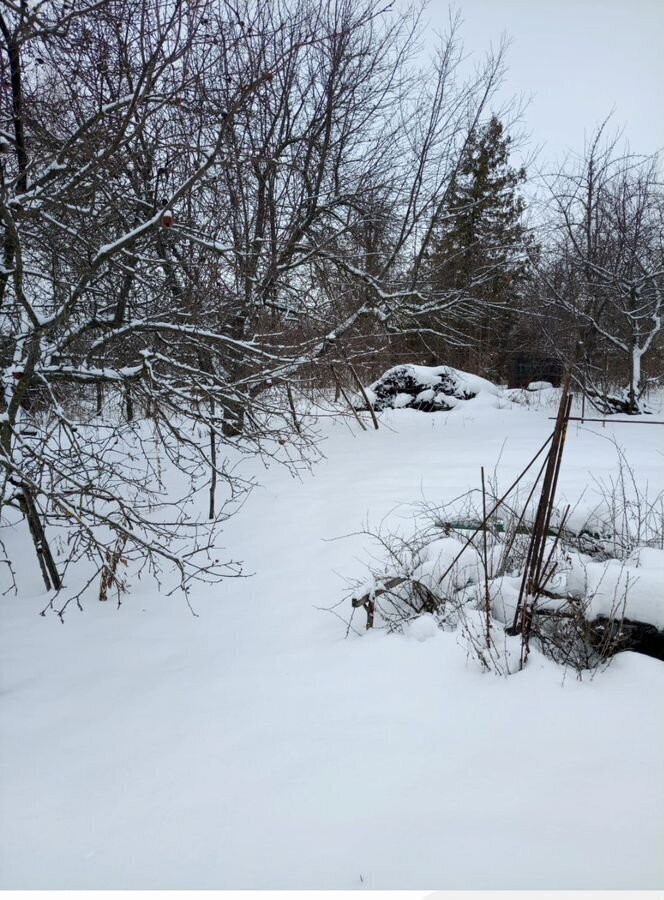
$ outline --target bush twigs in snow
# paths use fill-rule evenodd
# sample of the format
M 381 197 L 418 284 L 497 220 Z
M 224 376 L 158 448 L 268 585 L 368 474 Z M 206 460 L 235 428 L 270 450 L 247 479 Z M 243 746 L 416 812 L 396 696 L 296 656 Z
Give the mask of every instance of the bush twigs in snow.
M 489 525 L 472 547 L 450 529 L 441 531 L 436 511 L 427 510 L 430 524 L 407 539 L 393 534 L 371 534 L 386 551 L 389 561 L 353 592 L 353 607 L 363 606 L 367 616 L 367 628 L 383 627 L 390 631 L 420 631 L 414 623 L 421 617 L 431 620 L 422 626 L 456 630 L 471 656 L 484 668 L 504 675 L 522 668 L 532 640 L 544 654 L 559 664 L 573 668 L 578 674 L 599 667 L 621 649 L 636 649 L 661 658 L 662 633 L 653 626 L 641 627 L 625 618 L 627 598 L 639 576 L 627 571 L 627 579 L 610 571 L 597 578 L 594 568 L 588 584 L 581 591 L 573 585 L 579 580 L 578 568 L 584 566 L 581 556 L 570 551 L 566 540 L 569 504 L 560 519 L 560 527 L 547 547 L 536 597 L 530 598 L 524 634 L 513 635 L 511 627 L 524 565 L 519 566 L 520 575 L 503 573 L 504 543 L 524 542 L 521 533 L 516 539 L 511 526 L 500 533 Z M 596 617 L 594 596 L 601 591 L 603 616 Z
M 348 360 L 348 365 L 354 380 L 363 399 L 365 406 L 368 410 L 371 416 L 375 431 L 378 430 L 379 426 L 377 417 L 375 412 L 360 378 L 355 368 L 350 360 Z
M 121 535 L 117 538 L 115 546 L 112 551 L 107 551 L 107 565 L 102 569 L 100 581 L 99 601 L 106 601 L 108 598 L 108 593 L 111 588 L 115 587 L 119 597 L 120 593 L 125 589 L 125 585 L 124 581 L 118 577 L 118 567 L 120 563 L 126 566 L 127 562 L 122 555 L 126 542 L 126 537 Z
M 351 400 L 348 396 L 336 371 L 335 367 L 331 364 L 330 369 L 335 381 L 336 389 L 341 395 L 355 418 L 358 422 L 363 431 L 366 431 L 366 427 L 359 414 L 355 404 Z
M 486 528 L 491 518 L 528 472 L 550 443 L 554 434 L 548 438 L 528 464 L 491 508 L 449 564 L 448 568 L 440 575 L 440 581 L 449 575 L 465 550 L 471 546 L 474 539 L 482 529 Z M 367 612 L 367 630 L 373 626 L 373 615 L 375 608 L 375 598 L 393 589 L 409 579 L 405 577 L 395 577 L 363 594 L 351 597 L 353 608 L 364 607 Z
M 548 657 L 580 674 L 604 664 L 616 653 L 626 648 L 664 659 L 664 619 L 660 601 L 664 579 L 664 507 L 660 495 L 653 501 L 637 489 L 634 475 L 619 449 L 620 478 L 608 486 L 601 484 L 602 501 L 586 518 L 582 507 L 566 504 L 560 513 L 554 506 L 571 402 L 568 383 L 559 407 L 555 432 L 504 493 L 481 472 L 481 498 L 474 489 L 441 509 L 424 506 L 427 525 L 409 537 L 368 532 L 387 552 L 387 560 L 371 571 L 370 581 L 357 584 L 350 597 L 353 609 L 363 608 L 367 616 L 366 627 L 420 633 L 414 621 L 423 615 L 422 634 L 432 627 L 455 628 L 480 666 L 504 673 L 525 666 L 532 642 Z M 519 496 L 518 483 L 548 448 L 532 484 Z M 535 510 L 530 505 L 540 484 L 540 495 Z M 607 536 L 606 527 L 618 529 L 614 541 Z M 504 648 L 498 646 L 497 635 L 502 633 Z

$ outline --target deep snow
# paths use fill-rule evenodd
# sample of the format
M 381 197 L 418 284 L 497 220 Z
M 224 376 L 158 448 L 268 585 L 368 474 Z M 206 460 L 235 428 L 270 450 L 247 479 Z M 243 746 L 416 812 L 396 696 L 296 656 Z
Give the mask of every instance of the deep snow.
M 44 604 L 35 563 L 26 545 L 20 597 L 7 596 L 0 601 L 0 886 L 4 888 L 337 888 L 652 889 L 664 887 L 664 664 L 629 652 L 618 656 L 607 670 L 582 683 L 534 652 L 524 672 L 505 678 L 481 673 L 451 633 L 436 631 L 424 620 L 403 636 L 378 633 L 344 639 L 345 624 L 317 607 L 330 607 L 348 593 L 343 576 L 361 577 L 370 545 L 363 534 L 332 540 L 384 521 L 403 527 L 419 499 L 440 503 L 477 484 L 482 464 L 506 485 L 538 449 L 550 429 L 551 407 L 496 409 L 479 397 L 448 413 L 386 412 L 378 433 L 323 419 L 325 459 L 299 481 L 275 465 L 265 472 L 248 462 L 263 483 L 225 528 L 224 545 L 256 575 L 195 591 L 193 618 L 182 599 L 160 596 L 148 582 L 137 585 L 121 607 L 89 601 L 81 614 L 72 608 L 64 623 L 36 615 Z M 615 435 L 641 482 L 654 493 L 664 488 L 659 429 L 634 426 L 571 426 L 561 476 L 560 495 L 577 504 L 576 515 L 593 508 L 593 479 L 615 474 L 616 454 L 608 436 Z

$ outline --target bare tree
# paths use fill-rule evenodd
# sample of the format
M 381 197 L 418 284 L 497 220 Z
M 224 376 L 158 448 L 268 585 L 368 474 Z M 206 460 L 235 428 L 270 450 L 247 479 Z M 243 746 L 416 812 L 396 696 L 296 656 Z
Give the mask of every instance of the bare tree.
M 537 269 L 548 302 L 573 328 L 578 345 L 568 347 L 567 356 L 594 399 L 606 411 L 639 412 L 641 397 L 649 382 L 643 371 L 644 359 L 661 345 L 664 280 L 663 195 L 658 156 L 646 158 L 618 152 L 618 138 L 606 140 L 604 125 L 597 130 L 583 158 L 573 167 L 547 180 L 550 197 L 546 250 Z M 601 378 L 600 355 L 608 357 L 612 376 L 626 375 L 627 387 L 622 396 L 609 397 L 598 387 Z
M 471 133 L 484 114 L 502 73 L 503 48 L 468 76 L 462 77 L 463 55 L 455 20 L 430 68 L 424 73 L 413 64 L 414 43 L 421 25 L 418 16 L 386 16 L 378 2 L 295 4 L 298 13 L 281 26 L 282 8 L 262 7 L 246 20 L 251 26 L 250 79 L 255 58 L 280 59 L 273 78 L 235 118 L 226 146 L 223 178 L 210 184 L 205 229 L 215 237 L 205 245 L 218 256 L 218 273 L 225 301 L 216 314 L 239 341 L 248 334 L 279 357 L 278 365 L 266 367 L 260 357 L 238 359 L 230 368 L 232 381 L 251 386 L 227 412 L 226 434 L 245 432 L 247 411 L 275 382 L 299 380 L 303 373 L 373 354 L 392 335 L 428 329 L 432 311 L 473 310 L 468 291 L 431 291 L 423 266 L 435 230 L 445 218 L 445 201 Z M 235 60 L 207 79 L 221 98 Z M 199 239 L 192 231 L 182 230 L 188 238 Z
M 3 255 L 0 277 L 2 396 L 0 403 L 0 505 L 5 515 L 27 518 L 47 584 L 59 589 L 63 576 L 50 551 L 46 531 L 53 523 L 67 523 L 69 562 L 88 558 L 88 583 L 101 574 L 102 595 L 120 584 L 118 565 L 133 559 L 158 571 L 165 563 L 175 565 L 185 591 L 193 578 L 237 572 L 236 565 L 220 566 L 194 499 L 207 483 L 209 517 L 219 518 L 245 487 L 228 469 L 222 443 L 233 440 L 240 451 L 276 453 L 285 433 L 300 444 L 308 438 L 298 419 L 292 392 L 303 372 L 365 355 L 366 322 L 378 336 L 419 327 L 429 313 L 467 303 L 465 294 L 423 292 L 422 265 L 469 136 L 480 120 L 501 76 L 502 50 L 468 77 L 461 77 L 462 52 L 454 22 L 426 79 L 411 63 L 420 24 L 417 14 L 397 15 L 373 0 L 292 0 L 262 5 L 204 0 L 84 0 L 74 8 L 0 0 L 4 127 L 0 161 L 0 215 Z M 187 474 L 185 497 L 168 498 L 160 475 L 164 458 Z
M 176 565 L 184 589 L 191 577 L 215 571 L 209 531 L 173 549 L 173 538 L 194 524 L 182 503 L 165 499 L 156 466 L 161 451 L 191 475 L 211 462 L 191 431 L 201 421 L 214 432 L 222 419 L 216 414 L 230 391 L 226 379 L 205 362 L 217 352 L 258 352 L 252 345 L 188 320 L 185 301 L 180 305 L 174 261 L 166 247 L 175 209 L 194 200 L 197 187 L 217 168 L 233 119 L 271 75 L 263 69 L 252 82 L 238 82 L 222 115 L 213 116 L 206 127 L 191 133 L 192 117 L 181 114 L 190 105 L 202 118 L 206 113 L 202 78 L 217 49 L 207 30 L 209 4 L 169 0 L 88 2 L 60 9 L 49 3 L 2 3 L 0 23 L 6 89 L 3 98 L 6 120 L 0 176 L 0 218 L 3 230 L 3 257 L 0 281 L 3 387 L 0 405 L 0 505 L 19 510 L 28 518 L 47 584 L 60 589 L 61 578 L 47 544 L 42 521 L 65 520 L 73 537 L 69 560 L 85 556 L 94 562 L 91 578 L 106 571 L 120 543 L 125 557 L 148 561 L 155 570 L 166 562 Z M 123 432 L 117 419 L 92 427 L 81 409 L 89 384 L 150 409 L 153 432 Z M 237 486 L 220 465 L 216 470 L 233 492 Z

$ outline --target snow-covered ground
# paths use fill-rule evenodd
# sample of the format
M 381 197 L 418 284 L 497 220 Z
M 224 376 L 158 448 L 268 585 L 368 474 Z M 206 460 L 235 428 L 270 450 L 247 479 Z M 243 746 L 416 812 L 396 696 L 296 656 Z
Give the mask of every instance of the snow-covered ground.
M 582 682 L 534 652 L 523 672 L 505 678 L 481 672 L 452 633 L 414 627 L 404 636 L 375 632 L 345 639 L 346 624 L 326 610 L 348 594 L 345 577 L 362 577 L 370 543 L 360 530 L 386 522 L 402 527 L 419 499 L 439 504 L 478 484 L 482 464 L 506 486 L 539 448 L 550 429 L 554 409 L 543 403 L 499 408 L 483 395 L 450 412 L 429 414 L 406 410 L 384 412 L 378 432 L 330 419 L 320 420 L 325 459 L 298 480 L 277 465 L 263 472 L 256 461 L 246 464 L 263 482 L 224 531 L 224 545 L 255 575 L 194 591 L 195 619 L 181 598 L 160 596 L 148 581 L 136 585 L 121 608 L 88 600 L 83 613 L 71 608 L 64 622 L 37 614 L 44 604 L 36 563 L 26 541 L 19 597 L 7 596 L 0 601 L 0 886 L 6 888 L 428 888 L 652 889 L 664 887 L 664 663 L 631 653 L 619 654 L 608 669 Z M 568 435 L 559 491 L 582 518 L 597 503 L 596 486 L 616 475 L 615 435 L 641 486 L 654 496 L 664 488 L 660 427 L 574 425 Z

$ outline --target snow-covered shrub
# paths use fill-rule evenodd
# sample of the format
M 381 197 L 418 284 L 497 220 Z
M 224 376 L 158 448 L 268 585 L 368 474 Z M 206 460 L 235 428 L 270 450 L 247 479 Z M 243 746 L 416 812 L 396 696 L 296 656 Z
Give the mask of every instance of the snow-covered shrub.
M 629 388 L 621 388 L 611 392 L 602 392 L 586 386 L 585 393 L 592 406 L 602 415 L 610 415 L 619 414 L 623 415 L 646 414 L 650 413 L 647 403 L 641 396 L 635 397 Z
M 375 411 L 391 408 L 410 408 L 428 412 L 454 409 L 460 402 L 473 399 L 481 392 L 498 398 L 502 396 L 500 388 L 483 378 L 446 366 L 430 367 L 408 364 L 392 367 L 365 390 L 366 396 Z M 361 409 L 366 405 L 364 398 L 360 393 L 354 400 L 356 408 Z
M 355 584 L 351 598 L 354 609 L 363 608 L 367 614 L 367 626 L 400 632 L 411 629 L 422 616 L 442 629 L 457 631 L 460 640 L 482 667 L 505 674 L 515 670 L 515 639 L 509 635 L 515 623 L 534 511 L 524 508 L 525 498 L 515 498 L 482 528 L 481 499 L 476 492 L 470 492 L 448 507 L 424 509 L 425 525 L 408 537 L 376 534 L 384 553 L 366 581 Z M 593 558 L 579 549 L 584 541 L 566 525 L 558 536 L 554 525 L 543 549 L 548 568 L 545 589 L 529 602 L 530 635 L 533 645 L 550 658 L 579 672 L 595 668 L 620 650 L 631 649 L 662 657 L 664 649 L 664 550 L 641 547 L 625 560 Z
M 425 640 L 433 627 L 457 632 L 461 644 L 482 668 L 504 674 L 514 671 L 519 659 L 518 642 L 507 636 L 494 617 L 485 593 L 484 561 L 479 551 L 472 545 L 456 536 L 433 536 L 425 530 L 408 541 L 391 535 L 380 540 L 389 557 L 391 567 L 383 573 L 373 572 L 368 580 L 356 584 L 352 596 L 353 603 L 366 609 L 371 627 L 383 628 L 390 632 L 407 633 L 419 640 Z

